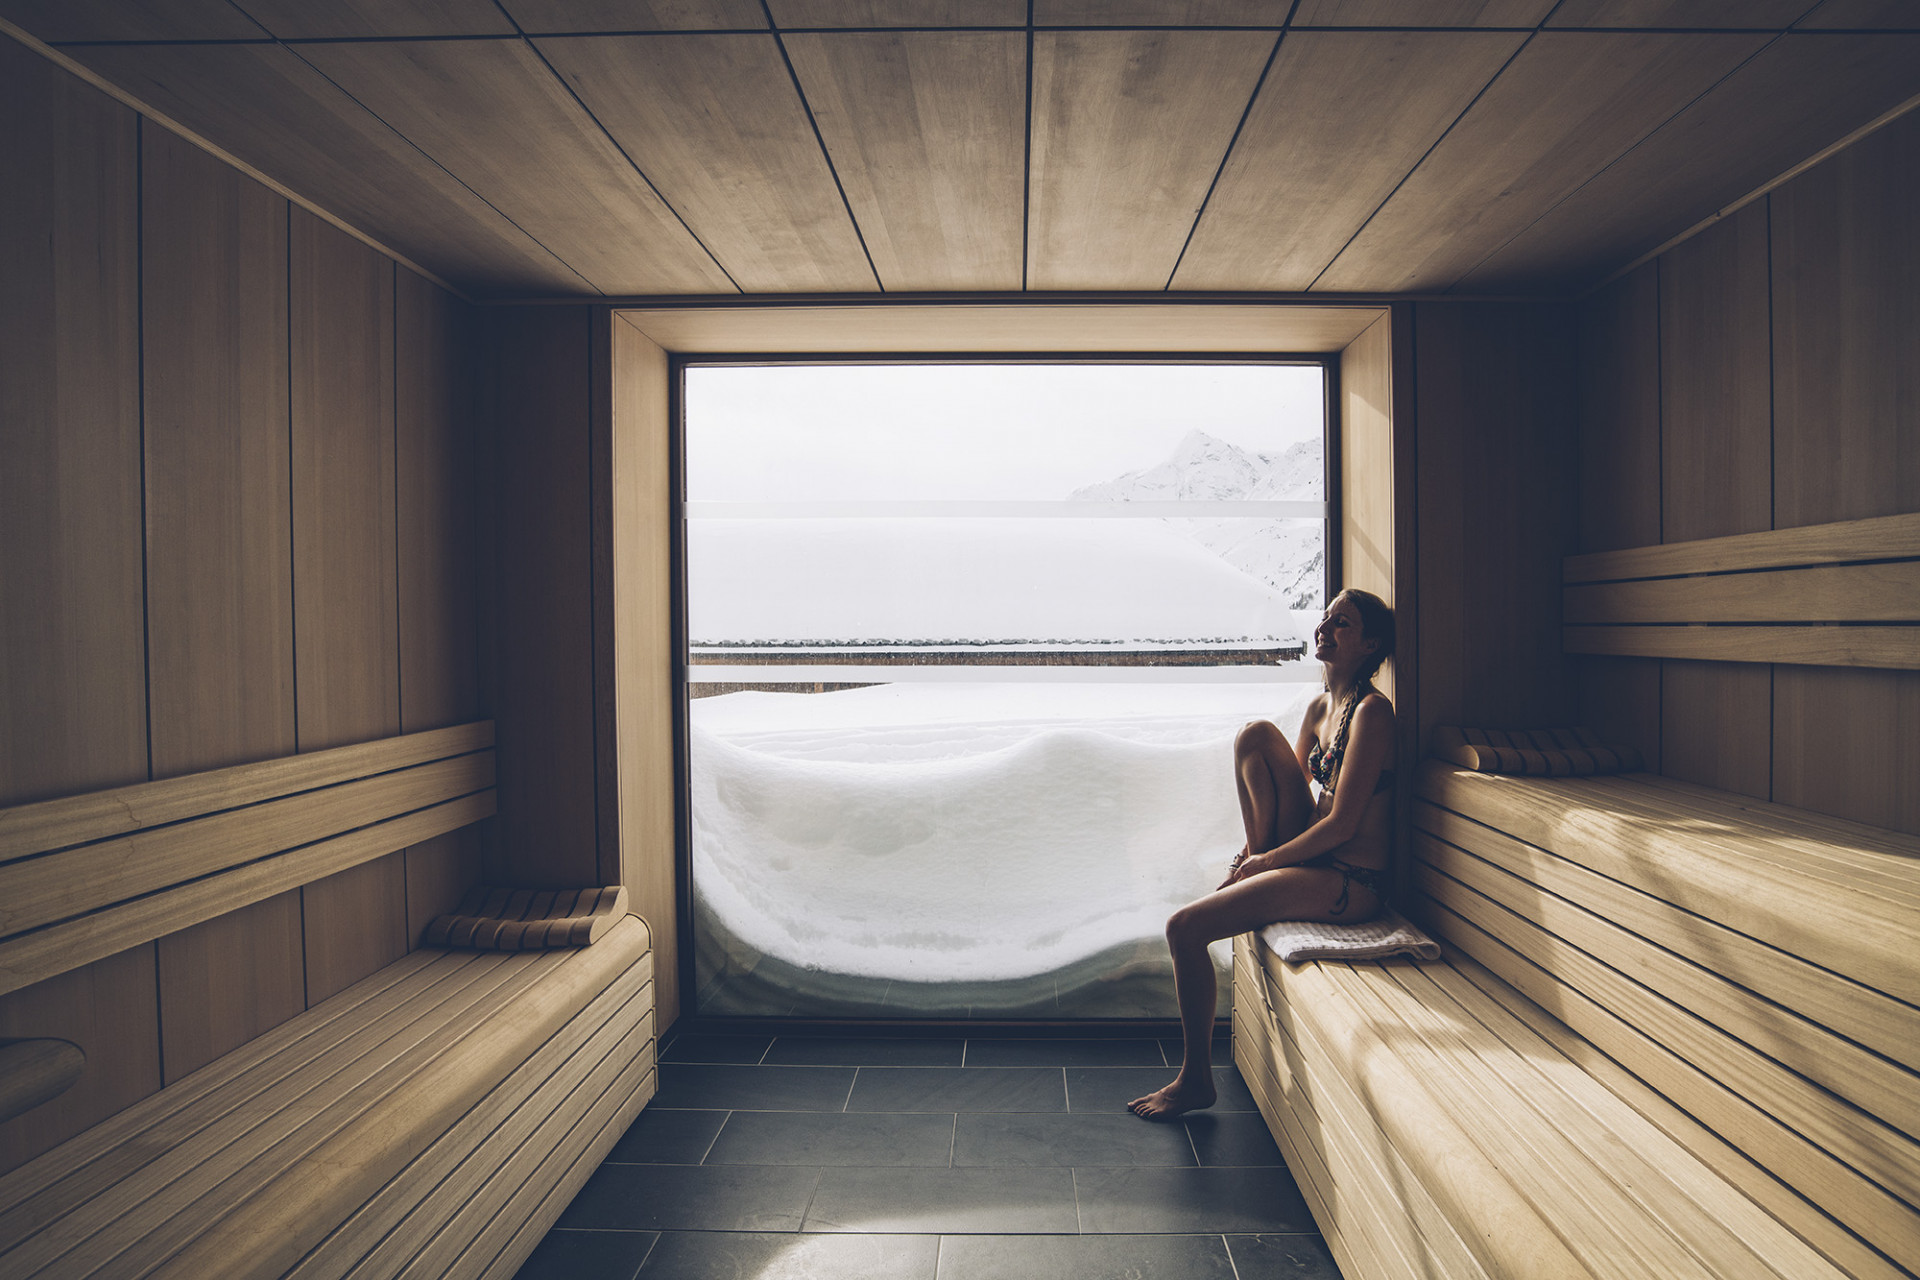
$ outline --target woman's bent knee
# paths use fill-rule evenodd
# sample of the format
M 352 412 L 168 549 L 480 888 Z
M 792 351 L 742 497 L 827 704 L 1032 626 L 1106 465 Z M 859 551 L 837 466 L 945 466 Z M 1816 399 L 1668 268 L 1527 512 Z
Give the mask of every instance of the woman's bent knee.
M 1236 752 L 1243 754 L 1249 751 L 1269 750 L 1275 747 L 1285 750 L 1291 750 L 1282 731 L 1270 721 L 1258 720 L 1247 723 L 1239 732 L 1236 738 Z

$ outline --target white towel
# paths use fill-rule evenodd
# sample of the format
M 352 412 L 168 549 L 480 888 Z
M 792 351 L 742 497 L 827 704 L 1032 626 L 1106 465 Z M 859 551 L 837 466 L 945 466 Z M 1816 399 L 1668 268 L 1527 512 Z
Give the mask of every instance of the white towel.
M 1418 959 L 1433 960 L 1441 958 L 1441 949 L 1436 942 L 1392 910 L 1385 910 L 1375 919 L 1359 925 L 1342 925 L 1313 922 L 1282 921 L 1266 926 L 1259 934 L 1268 947 L 1288 963 L 1316 959 L 1376 959 L 1403 954 Z

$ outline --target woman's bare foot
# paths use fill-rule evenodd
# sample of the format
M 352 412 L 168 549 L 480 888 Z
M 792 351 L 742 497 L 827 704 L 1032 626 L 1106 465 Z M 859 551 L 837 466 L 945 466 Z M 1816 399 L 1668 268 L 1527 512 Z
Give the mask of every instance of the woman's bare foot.
M 1139 1116 L 1150 1120 L 1169 1119 L 1187 1112 L 1208 1108 L 1214 1104 L 1217 1094 L 1210 1080 L 1200 1087 L 1183 1084 L 1184 1075 L 1160 1090 L 1132 1101 L 1128 1105 L 1128 1110 Z

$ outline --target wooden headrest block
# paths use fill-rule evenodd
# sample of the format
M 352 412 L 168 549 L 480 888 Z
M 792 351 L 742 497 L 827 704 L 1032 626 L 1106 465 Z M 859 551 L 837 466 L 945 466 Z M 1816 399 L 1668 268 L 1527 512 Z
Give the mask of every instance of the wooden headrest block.
M 1534 776 L 1584 776 L 1632 771 L 1642 768 L 1642 758 L 1636 748 L 1608 746 L 1589 728 L 1571 728 L 1503 731 L 1438 725 L 1434 732 L 1433 755 L 1479 772 Z
M 0 1122 L 10 1119 L 61 1094 L 75 1083 L 85 1071 L 86 1055 L 79 1046 L 61 1039 L 36 1038 L 0 1041 Z
M 556 890 L 508 889 L 481 886 L 471 890 L 455 912 L 434 918 L 423 935 L 427 945 L 488 950 L 539 950 L 586 946 L 597 940 L 628 914 L 628 896 L 625 886 Z

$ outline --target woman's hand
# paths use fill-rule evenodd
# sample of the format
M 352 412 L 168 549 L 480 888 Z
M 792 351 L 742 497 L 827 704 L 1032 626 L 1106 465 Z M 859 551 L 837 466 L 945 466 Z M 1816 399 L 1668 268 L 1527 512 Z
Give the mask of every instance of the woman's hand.
M 1230 867 L 1228 876 L 1215 890 L 1223 889 L 1254 875 L 1274 868 L 1274 861 L 1270 854 L 1251 855 L 1244 849 L 1236 857 Z

